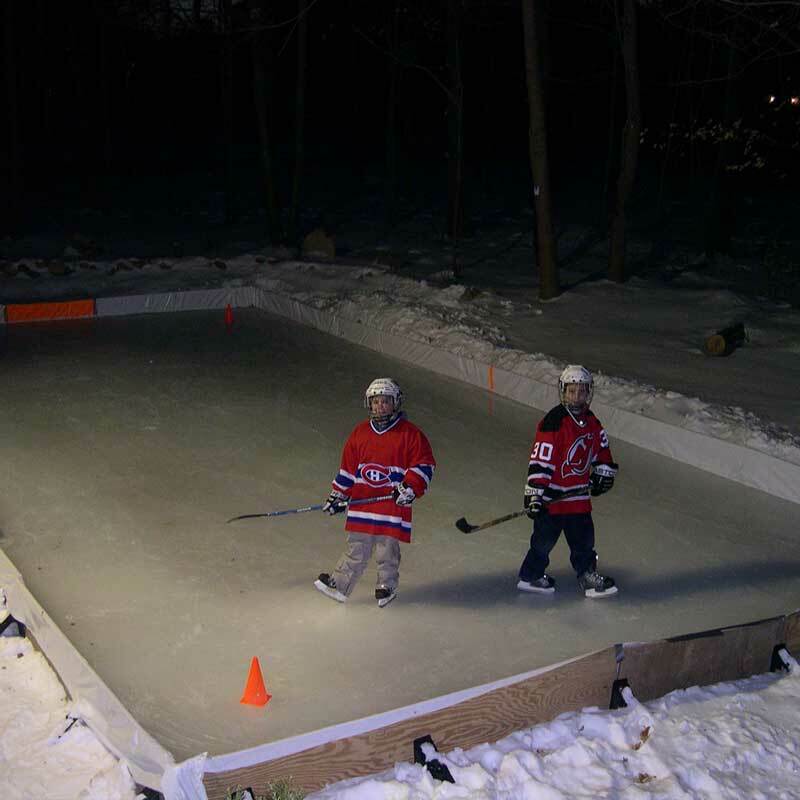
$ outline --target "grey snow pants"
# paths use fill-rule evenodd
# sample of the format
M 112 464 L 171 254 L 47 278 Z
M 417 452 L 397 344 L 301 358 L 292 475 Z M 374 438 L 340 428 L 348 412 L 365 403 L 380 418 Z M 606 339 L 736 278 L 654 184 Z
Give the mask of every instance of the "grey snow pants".
M 333 574 L 337 589 L 345 595 L 349 596 L 368 564 L 374 551 L 377 570 L 377 578 L 376 587 L 385 587 L 396 591 L 399 581 L 399 567 L 401 559 L 400 542 L 392 537 L 348 532 L 346 548 L 335 568 Z

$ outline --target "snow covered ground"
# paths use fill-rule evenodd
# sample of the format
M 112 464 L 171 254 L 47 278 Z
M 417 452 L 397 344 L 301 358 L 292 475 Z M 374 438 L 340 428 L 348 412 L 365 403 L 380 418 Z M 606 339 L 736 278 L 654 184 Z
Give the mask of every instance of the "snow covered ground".
M 565 283 L 574 278 L 577 286 L 554 302 L 538 303 L 532 290 L 486 279 L 491 265 L 457 283 L 424 252 L 417 253 L 421 279 L 395 274 L 380 262 L 353 265 L 279 260 L 274 252 L 250 252 L 223 260 L 203 258 L 100 261 L 67 257 L 68 274 L 58 275 L 37 259 L 6 260 L 0 287 L 1 302 L 83 296 L 102 296 L 253 283 L 316 307 L 382 323 L 382 327 L 553 383 L 565 362 L 583 362 L 597 373 L 598 395 L 614 405 L 766 452 L 800 465 L 800 400 L 800 314 L 794 308 L 738 293 L 688 268 L 668 283 L 637 278 L 623 286 L 585 279 L 587 270 L 561 273 Z M 800 682 L 795 664 L 792 673 L 670 695 L 659 701 L 616 712 L 584 711 L 466 753 L 449 753 L 445 761 L 456 779 L 455 786 L 432 782 L 423 768 L 402 764 L 389 774 L 325 791 L 319 798 L 562 798 L 586 796 L 629 797 L 800 797 Z M 0 796 L 5 798 L 52 797 L 134 797 L 135 790 L 86 728 L 78 724 L 63 734 L 67 703 L 43 660 L 15 638 L 0 638 L 0 695 L 5 714 L 0 722 Z M 751 339 L 729 358 L 709 359 L 699 349 L 705 336 L 736 321 L 744 321 Z
M 423 765 L 403 763 L 380 775 L 337 783 L 307 797 L 311 800 L 537 800 L 565 800 L 569 798 L 659 798 L 665 800 L 741 800 L 745 798 L 800 798 L 800 720 L 800 670 L 793 658 L 789 675 L 768 674 L 734 682 L 673 692 L 658 700 L 640 704 L 627 688 L 622 691 L 628 707 L 613 711 L 590 708 L 562 715 L 551 722 L 520 731 L 497 742 L 441 755 L 425 744 L 427 761 L 437 760 L 448 769 L 455 783 L 434 779 Z

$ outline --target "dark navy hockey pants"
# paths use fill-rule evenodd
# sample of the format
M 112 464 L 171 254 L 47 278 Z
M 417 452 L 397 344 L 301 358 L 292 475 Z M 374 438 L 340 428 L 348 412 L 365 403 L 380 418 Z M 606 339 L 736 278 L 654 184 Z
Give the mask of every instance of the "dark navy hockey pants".
M 570 550 L 570 562 L 577 575 L 595 570 L 598 557 L 594 549 L 595 537 L 593 521 L 590 513 L 552 515 L 544 511 L 536 516 L 530 541 L 530 548 L 520 568 L 519 575 L 520 580 L 531 581 L 542 577 L 549 564 L 549 555 L 563 530 Z

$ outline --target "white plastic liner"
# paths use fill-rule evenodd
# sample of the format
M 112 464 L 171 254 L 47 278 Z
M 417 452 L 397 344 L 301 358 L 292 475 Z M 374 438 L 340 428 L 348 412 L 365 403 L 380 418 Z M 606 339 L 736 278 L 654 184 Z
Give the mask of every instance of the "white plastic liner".
M 0 549 L 0 588 L 5 593 L 7 610 L 17 620 L 25 624 L 55 670 L 74 703 L 73 710 L 91 729 L 108 750 L 125 762 L 137 783 L 160 790 L 162 775 L 175 764 L 171 754 L 143 729 L 64 635 L 26 587 L 20 574 L 4 552 Z
M 172 292 L 156 294 L 101 298 L 96 299 L 96 316 L 116 316 L 152 313 L 218 309 L 224 308 L 229 304 L 233 307 L 245 307 L 254 305 L 254 289 L 250 287 L 222 288 Z
M 596 390 L 593 406 L 609 435 L 643 448 L 796 503 L 800 503 L 800 467 L 771 455 L 605 404 L 601 392 Z M 399 359 L 471 384 L 527 405 L 546 410 L 553 405 L 553 387 L 533 378 L 517 374 L 431 345 L 406 338 L 394 332 L 368 328 L 361 323 L 334 313 L 313 308 L 290 298 L 255 289 L 255 303 L 257 307 Z

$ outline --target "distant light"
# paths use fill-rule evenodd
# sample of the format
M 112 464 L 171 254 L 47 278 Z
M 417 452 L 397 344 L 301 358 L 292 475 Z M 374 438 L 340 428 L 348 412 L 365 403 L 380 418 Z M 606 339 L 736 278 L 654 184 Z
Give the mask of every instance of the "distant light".
M 791 96 L 790 101 L 791 105 L 795 106 L 800 105 L 800 97 L 796 96 Z
M 777 99 L 775 95 L 769 95 L 767 99 L 768 103 L 772 104 L 775 103 L 776 99 Z

